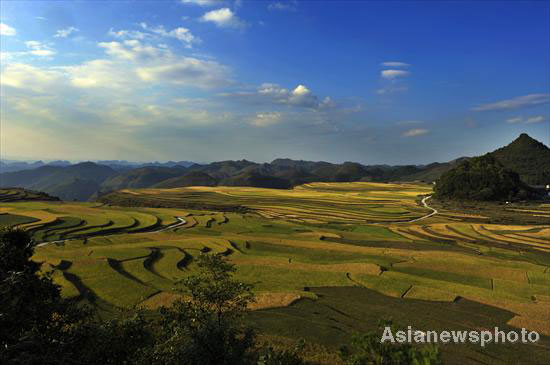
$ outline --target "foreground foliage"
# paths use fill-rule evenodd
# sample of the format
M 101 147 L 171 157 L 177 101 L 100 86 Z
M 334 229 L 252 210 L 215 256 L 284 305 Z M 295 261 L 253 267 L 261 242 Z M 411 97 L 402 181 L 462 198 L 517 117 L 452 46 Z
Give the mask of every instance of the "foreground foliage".
M 30 260 L 34 250 L 28 233 L 21 230 L 3 230 L 0 234 L 0 363 L 19 364 L 90 364 L 95 363 L 116 364 L 134 360 L 140 349 L 150 341 L 149 333 L 144 329 L 144 320 L 139 315 L 124 320 L 100 322 L 95 320 L 90 310 L 80 307 L 73 301 L 61 298 L 59 288 L 48 276 L 39 275 L 40 265 Z

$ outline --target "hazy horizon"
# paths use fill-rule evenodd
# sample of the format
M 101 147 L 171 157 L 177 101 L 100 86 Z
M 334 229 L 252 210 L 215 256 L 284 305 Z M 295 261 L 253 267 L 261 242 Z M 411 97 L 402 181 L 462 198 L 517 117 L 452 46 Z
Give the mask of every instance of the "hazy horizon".
M 546 2 L 342 2 L 177 0 L 158 2 L 90 2 L 17 1 L 1 3 L 1 93 L 0 156 L 5 159 L 45 160 L 212 161 L 245 159 L 265 163 L 277 158 L 335 162 L 351 161 L 366 164 L 408 165 L 450 161 L 459 157 L 479 155 L 508 144 L 524 132 L 550 146 L 550 3 Z
M 29 163 L 41 161 L 47 163 L 57 161 L 67 161 L 73 164 L 85 162 L 115 161 L 124 161 L 132 164 L 155 163 L 163 163 L 185 161 L 200 164 L 206 164 L 229 160 L 227 159 L 220 159 L 208 161 L 194 161 L 183 158 L 184 159 L 154 160 L 140 160 L 108 159 L 96 159 L 92 158 L 88 159 L 78 159 L 56 158 L 48 159 L 32 158 L 8 156 L 2 156 L 0 160 L 4 160 L 22 162 L 27 162 Z M 246 160 L 257 163 L 269 163 L 276 159 L 285 159 L 302 160 L 320 162 L 320 161 L 333 163 L 356 162 L 366 165 L 392 165 L 396 166 L 401 165 L 426 165 L 432 163 L 443 163 L 464 157 L 474 157 L 474 155 L 468 156 L 464 155 L 462 156 L 458 156 L 449 160 L 443 160 L 437 161 L 435 160 L 423 163 L 402 163 L 395 164 L 373 163 L 366 163 L 359 161 L 339 161 L 317 160 L 309 160 L 298 158 L 282 157 L 278 157 L 271 160 L 265 160 L 263 161 L 243 158 L 241 159 L 232 159 L 235 160 Z M 481 155 L 490 152 L 495 149 L 503 147 L 509 143 L 494 147 L 496 148 L 478 154 Z M 541 141 L 542 143 L 547 144 Z

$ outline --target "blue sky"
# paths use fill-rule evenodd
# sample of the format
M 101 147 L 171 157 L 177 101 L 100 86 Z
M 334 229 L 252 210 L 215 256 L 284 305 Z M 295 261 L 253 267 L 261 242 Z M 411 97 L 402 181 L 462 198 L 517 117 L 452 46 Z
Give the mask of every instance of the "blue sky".
M 503 145 L 525 132 L 548 145 L 550 141 L 550 1 L 501 2 L 283 1 L 256 1 L 176 0 L 172 1 L 2 1 L 0 19 L 1 152 L 2 158 L 63 159 L 189 160 L 208 161 L 244 158 L 260 162 L 280 157 L 337 162 L 354 161 L 370 164 L 408 164 L 450 160 L 460 156 L 482 154 Z

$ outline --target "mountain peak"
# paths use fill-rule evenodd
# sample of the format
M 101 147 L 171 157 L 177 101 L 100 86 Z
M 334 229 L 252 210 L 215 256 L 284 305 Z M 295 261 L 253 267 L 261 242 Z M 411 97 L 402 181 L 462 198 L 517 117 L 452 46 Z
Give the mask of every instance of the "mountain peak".
M 523 133 L 519 135 L 519 137 L 514 140 L 510 145 L 517 145 L 530 146 L 545 147 L 547 148 L 544 144 L 538 141 L 530 136 L 526 133 Z
M 550 148 L 523 132 L 516 140 L 504 147 L 498 149 L 491 153 L 494 157 L 506 167 L 518 173 L 524 182 L 534 185 L 546 185 L 550 179 Z

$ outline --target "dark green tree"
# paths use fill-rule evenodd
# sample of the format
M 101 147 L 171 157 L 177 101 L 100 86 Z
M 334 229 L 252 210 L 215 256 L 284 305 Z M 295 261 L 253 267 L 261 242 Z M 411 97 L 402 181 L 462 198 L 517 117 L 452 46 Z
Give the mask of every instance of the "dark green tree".
M 90 309 L 78 305 L 75 301 L 62 299 L 59 287 L 53 283 L 49 276 L 40 272 L 40 264 L 31 260 L 34 250 L 33 243 L 28 233 L 17 229 L 0 230 L 0 364 L 122 364 L 137 361 L 151 343 L 150 333 L 147 329 L 147 324 L 139 314 L 126 319 L 103 322 L 96 321 Z
M 233 275 L 236 270 L 233 265 L 225 261 L 221 255 L 202 254 L 197 259 L 198 273 L 186 279 L 183 283 L 185 299 L 178 301 L 170 308 L 161 308 L 162 320 L 161 325 L 163 329 L 156 347 L 147 360 L 152 363 L 173 364 L 185 363 L 206 365 L 243 364 L 251 363 L 256 356 L 253 348 L 255 335 L 251 328 L 244 326 L 241 322 L 241 318 L 249 303 L 253 301 L 252 286 L 234 279 Z

